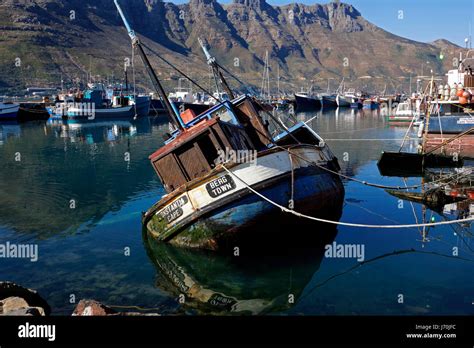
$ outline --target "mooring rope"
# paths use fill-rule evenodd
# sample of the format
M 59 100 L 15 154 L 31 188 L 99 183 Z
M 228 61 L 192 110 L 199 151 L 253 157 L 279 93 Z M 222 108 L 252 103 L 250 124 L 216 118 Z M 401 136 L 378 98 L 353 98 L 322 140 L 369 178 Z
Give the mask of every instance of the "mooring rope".
M 281 205 L 273 201 L 267 197 L 263 195 L 254 189 L 249 185 L 242 179 L 234 173 L 229 170 L 225 165 L 221 165 L 224 169 L 224 170 L 241 182 L 244 186 L 256 195 L 276 207 L 280 209 L 284 212 L 289 213 L 298 217 L 320 222 L 336 225 L 352 227 L 369 228 L 393 229 L 404 228 L 415 228 L 432 226 L 449 225 L 462 222 L 474 221 L 474 216 L 469 218 L 456 220 L 444 221 L 428 223 L 418 224 L 385 225 L 374 225 L 354 223 L 336 221 L 319 218 L 300 213 L 288 208 Z

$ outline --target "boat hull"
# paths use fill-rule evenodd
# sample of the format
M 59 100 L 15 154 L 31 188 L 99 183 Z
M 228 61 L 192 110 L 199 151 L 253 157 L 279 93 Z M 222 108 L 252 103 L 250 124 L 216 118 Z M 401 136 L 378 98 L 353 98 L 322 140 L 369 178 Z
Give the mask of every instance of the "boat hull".
M 354 109 L 362 109 L 363 105 L 362 102 L 351 102 L 350 105 L 351 108 Z
M 430 118 L 429 125 L 429 133 L 442 134 L 458 134 L 466 131 L 474 127 L 474 118 L 466 114 L 461 115 L 452 115 L 442 116 L 438 117 L 435 115 Z
M 417 153 L 395 152 L 383 152 L 377 164 L 379 171 L 382 176 L 396 176 L 400 177 L 421 176 L 426 168 L 447 168 L 460 167 L 464 164 L 462 160 L 458 160 L 452 156 L 446 156 L 434 154 L 422 155 Z
M 378 109 L 379 105 L 377 102 L 373 102 L 374 101 L 370 102 L 364 102 L 363 105 L 363 109 L 367 109 L 372 110 Z
M 0 104 L 0 120 L 7 121 L 16 120 L 17 118 L 18 113 L 19 109 L 19 105 L 15 104 Z
M 53 113 L 52 117 L 57 118 L 66 118 L 72 121 L 84 122 L 93 121 L 98 119 L 102 120 L 107 119 L 133 119 L 138 116 L 139 117 L 148 116 L 150 109 L 150 99 L 147 97 L 138 97 L 137 100 L 136 105 L 130 105 L 121 107 L 101 108 L 88 110 L 74 107 L 68 107 L 65 113 L 54 113 L 54 110 L 50 109 L 49 113 Z
M 299 110 L 317 110 L 321 108 L 322 104 L 321 105 L 321 100 L 318 99 L 305 96 L 300 96 L 302 95 L 295 94 L 295 98 L 296 108 Z
M 24 103 L 20 105 L 18 113 L 18 119 L 20 122 L 35 121 L 40 120 L 44 121 L 49 119 L 50 115 L 46 109 L 45 104 L 41 103 Z
M 336 101 L 337 97 L 335 96 L 329 96 L 323 95 L 322 98 L 322 104 L 324 108 L 334 108 L 338 107 L 337 100 Z
M 286 153 L 281 151 L 268 155 L 258 161 L 264 162 L 252 167 L 239 165 L 231 169 L 236 177 L 224 172 L 204 182 L 197 187 L 186 192 L 168 204 L 158 204 L 159 208 L 146 213 L 143 221 L 149 233 L 157 239 L 180 246 L 218 250 L 234 247 L 237 242 L 242 245 L 249 241 L 254 242 L 260 238 L 272 238 L 280 235 L 287 236 L 294 228 L 296 223 L 300 225 L 303 236 L 309 221 L 284 212 L 280 209 L 249 190 L 237 177 L 246 182 L 255 190 L 275 203 L 287 207 L 291 198 L 291 161 Z M 340 217 L 344 192 L 342 183 L 338 176 L 316 166 L 311 166 L 306 162 L 293 158 L 294 172 L 293 198 L 295 211 L 306 214 L 336 220 Z M 299 149 L 299 154 L 316 161 L 335 171 L 332 162 L 321 160 L 322 152 L 307 147 Z M 220 198 L 209 197 L 209 183 L 224 182 L 229 192 Z M 173 217 L 180 215 L 178 220 L 168 223 L 170 214 Z M 271 231 L 270 236 L 262 231 Z M 318 233 L 313 228 L 310 233 Z
M 350 102 L 346 97 L 339 95 L 338 95 L 336 99 L 337 106 L 340 107 L 350 107 L 351 103 Z
M 387 117 L 387 119 L 388 123 L 393 126 L 408 126 L 411 124 L 415 122 L 414 117 L 413 115 L 391 115 Z

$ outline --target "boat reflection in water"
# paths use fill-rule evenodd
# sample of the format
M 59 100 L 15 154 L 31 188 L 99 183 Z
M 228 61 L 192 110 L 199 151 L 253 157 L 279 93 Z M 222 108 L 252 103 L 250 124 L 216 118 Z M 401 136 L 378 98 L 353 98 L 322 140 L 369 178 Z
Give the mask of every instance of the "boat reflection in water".
M 139 135 L 150 134 L 155 130 L 162 133 L 168 130 L 168 125 L 165 119 L 151 118 L 141 118 L 132 121 L 124 120 L 113 120 L 99 121 L 88 123 L 73 122 L 62 120 L 50 119 L 46 125 L 55 133 L 56 137 L 69 139 L 72 142 L 84 142 L 88 144 L 95 144 L 105 142 L 110 143 L 115 142 L 124 137 L 133 137 Z
M 225 314 L 266 314 L 283 312 L 296 304 L 304 289 L 319 269 L 324 253 L 324 246 L 333 242 L 337 233 L 335 226 L 326 226 L 325 229 L 315 229 L 306 232 L 314 238 L 289 241 L 277 245 L 272 242 L 267 243 L 267 247 L 256 250 L 240 249 L 240 256 L 226 255 L 208 251 L 176 247 L 167 243 L 159 242 L 143 233 L 144 244 L 149 257 L 156 267 L 158 275 L 156 282 L 156 286 L 182 303 L 185 311 L 194 314 L 220 315 Z
M 20 125 L 16 124 L 11 124 L 4 122 L 0 122 L 0 145 L 4 145 L 10 138 L 20 138 L 21 134 L 21 129 Z
M 469 165 L 458 168 L 431 168 L 426 170 L 423 175 L 425 187 L 419 192 L 410 191 L 406 192 L 387 190 L 392 195 L 411 202 L 422 204 L 423 218 L 421 222 L 428 223 L 428 209 L 439 214 L 444 221 L 455 220 L 462 220 L 450 226 L 457 236 L 472 238 L 472 221 L 463 221 L 474 216 L 474 175 L 472 163 L 468 163 Z M 423 241 L 427 241 L 429 228 L 423 228 Z
M 459 168 L 448 168 L 428 171 L 425 176 L 428 182 L 428 183 L 433 182 L 437 183 L 431 186 L 436 187 L 441 187 L 444 194 L 451 199 L 441 206 L 444 217 L 452 216 L 455 219 L 466 219 L 474 216 L 474 168 L 471 166 L 466 166 Z M 470 222 L 465 224 L 470 226 Z

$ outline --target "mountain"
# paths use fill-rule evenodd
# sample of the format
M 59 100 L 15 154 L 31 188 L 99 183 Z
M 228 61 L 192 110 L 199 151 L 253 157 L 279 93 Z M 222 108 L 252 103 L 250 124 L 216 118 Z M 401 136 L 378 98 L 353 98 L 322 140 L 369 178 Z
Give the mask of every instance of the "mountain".
M 429 69 L 439 75 L 446 73 L 461 48 L 445 40 L 438 40 L 432 43 L 417 42 L 391 34 L 369 22 L 351 5 L 336 1 L 326 4 L 305 5 L 294 3 L 282 6 L 272 6 L 263 0 L 237 0 L 225 5 L 213 0 L 192 0 L 184 5 L 151 0 L 121 0 L 122 7 L 131 24 L 147 46 L 207 86 L 210 85 L 207 68 L 198 41 L 199 37 L 205 39 L 219 62 L 248 83 L 259 87 L 263 68 L 263 57 L 268 50 L 272 79 L 276 79 L 276 74 L 279 69 L 283 88 L 289 92 L 312 83 L 326 88 L 328 78 L 332 78 L 332 89 L 342 79 L 367 86 L 381 88 L 384 84 L 393 89 L 405 88 L 409 75 L 429 74 Z M 94 75 L 107 76 L 121 76 L 125 57 L 131 57 L 130 42 L 112 0 L 3 0 L 0 4 L 0 89 L 6 91 L 49 82 L 58 85 L 60 80 L 86 79 L 89 71 Z M 175 87 L 177 74 L 147 49 L 155 69 L 164 81 L 167 88 Z M 150 87 L 141 63 L 137 58 L 135 75 L 139 85 Z

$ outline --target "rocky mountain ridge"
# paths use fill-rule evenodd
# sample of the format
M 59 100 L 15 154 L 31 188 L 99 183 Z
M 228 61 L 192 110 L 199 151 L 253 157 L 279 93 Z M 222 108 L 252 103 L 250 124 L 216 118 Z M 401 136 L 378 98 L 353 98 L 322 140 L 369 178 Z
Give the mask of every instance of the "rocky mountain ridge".
M 346 81 L 369 83 L 358 78 L 370 76 L 373 84 L 388 84 L 395 89 L 407 82 L 409 75 L 415 76 L 433 70 L 433 74 L 444 74 L 452 65 L 450 58 L 458 55 L 461 48 L 445 40 L 438 40 L 432 43 L 422 43 L 406 39 L 387 32 L 364 19 L 361 13 L 351 5 L 336 1 L 326 4 L 305 5 L 296 3 L 274 7 L 263 0 L 235 0 L 228 4 L 221 4 L 215 0 L 195 0 L 182 4 L 152 0 L 122 0 L 121 4 L 132 26 L 150 48 L 202 81 L 208 81 L 208 72 L 198 42 L 199 37 L 204 38 L 219 61 L 252 85 L 259 86 L 263 69 L 264 55 L 268 52 L 273 81 L 279 69 L 283 88 L 290 90 L 312 84 L 326 86 L 328 78 L 332 80 L 332 89 L 343 76 Z M 111 0 L 2 0 L 0 7 L 0 88 L 8 89 L 46 82 L 57 83 L 62 80 L 85 79 L 89 73 L 103 77 L 121 74 L 124 59 L 131 56 L 130 43 L 114 5 Z M 170 87 L 176 84 L 176 74 L 151 54 L 152 63 Z M 150 86 L 137 61 L 137 77 L 142 85 Z

